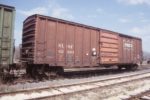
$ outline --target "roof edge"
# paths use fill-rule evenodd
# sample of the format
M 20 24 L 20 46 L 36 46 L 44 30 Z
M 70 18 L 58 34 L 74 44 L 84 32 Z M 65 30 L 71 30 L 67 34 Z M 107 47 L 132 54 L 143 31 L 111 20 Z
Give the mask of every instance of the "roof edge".
M 0 7 L 8 8 L 15 9 L 15 7 L 3 4 L 0 4 Z

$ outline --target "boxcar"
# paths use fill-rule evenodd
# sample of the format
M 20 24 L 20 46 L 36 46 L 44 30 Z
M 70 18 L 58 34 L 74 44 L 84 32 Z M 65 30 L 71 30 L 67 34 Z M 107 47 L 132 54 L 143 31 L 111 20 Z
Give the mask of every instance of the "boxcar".
M 4 69 L 8 68 L 9 65 L 13 64 L 14 43 L 13 35 L 14 27 L 14 20 L 15 12 L 15 8 L 10 6 L 0 4 L 0 72 L 3 72 Z
M 85 67 L 83 68 L 92 67 L 99 67 L 103 66 L 108 67 L 113 65 L 117 65 L 120 68 L 125 67 L 129 69 L 134 67 L 138 65 L 142 60 L 142 43 L 141 39 L 136 37 L 125 35 L 115 32 L 99 28 L 94 27 L 73 22 L 55 18 L 36 14 L 36 15 L 29 16 L 24 22 L 23 25 L 22 48 L 22 55 L 21 53 L 22 60 L 28 64 L 30 70 L 38 68 L 40 68 L 36 66 L 44 66 L 49 69 L 55 68 L 59 68 L 63 69 L 68 68 L 74 68 Z M 37 65 L 35 66 L 33 68 L 33 65 Z

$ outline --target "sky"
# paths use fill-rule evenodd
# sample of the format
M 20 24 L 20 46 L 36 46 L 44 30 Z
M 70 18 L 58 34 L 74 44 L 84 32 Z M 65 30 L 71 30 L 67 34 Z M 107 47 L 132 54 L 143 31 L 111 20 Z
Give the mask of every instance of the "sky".
M 16 10 L 15 26 L 14 35 L 15 41 L 15 45 L 17 46 L 22 43 L 21 42 L 22 36 L 22 31 L 23 21 L 29 16 L 33 14 L 40 14 L 54 17 L 63 19 L 80 23 L 92 26 L 106 29 L 121 33 L 138 37 L 142 38 L 143 51 L 150 52 L 150 4 L 150 0 L 0 0 L 0 4 L 5 4 L 7 5 L 14 6 Z

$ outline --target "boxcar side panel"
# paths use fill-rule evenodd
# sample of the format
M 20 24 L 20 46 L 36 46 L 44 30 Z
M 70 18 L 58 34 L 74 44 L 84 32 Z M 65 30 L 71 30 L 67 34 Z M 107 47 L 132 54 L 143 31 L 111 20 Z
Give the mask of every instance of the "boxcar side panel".
M 13 62 L 13 57 L 14 41 L 13 36 L 14 22 L 14 18 L 15 14 L 14 16 L 15 8 L 13 7 L 6 6 L 4 5 L 0 5 L 0 64 L 8 66 L 7 65 L 14 63 Z
M 122 60 L 121 62 L 124 63 L 130 63 L 131 62 L 130 59 L 131 61 L 131 56 L 130 56 L 133 51 L 133 46 L 132 48 L 133 44 L 131 44 L 131 39 L 126 37 L 122 37 L 121 35 L 120 39 L 121 37 L 121 43 L 123 44 L 119 45 L 122 47 L 122 55 L 121 55 L 123 59 Z
M 46 46 L 45 48 L 46 41 L 46 37 L 45 39 L 46 35 L 45 37 L 46 33 L 46 28 L 45 30 L 46 24 L 46 20 L 43 18 L 39 18 L 38 21 L 38 25 L 37 29 L 38 29 L 36 32 L 36 36 L 35 34 L 36 38 L 35 42 L 36 46 L 35 45 L 36 50 L 35 48 L 36 52 L 35 56 L 36 62 L 40 63 L 44 63 L 46 59 L 45 58 L 46 55 L 45 54 Z
M 56 49 L 56 28 L 57 22 L 49 20 L 45 20 L 47 21 L 46 26 L 46 34 L 45 32 L 46 36 L 46 39 L 45 37 L 46 40 L 45 39 L 46 44 L 46 49 L 45 47 L 46 53 L 46 57 L 45 60 L 46 58 L 46 63 L 50 63 L 51 65 L 55 65 L 56 61 L 56 51 L 55 53 Z
M 37 19 L 36 23 L 37 23 L 36 27 L 35 36 L 35 48 L 34 63 L 37 64 L 48 64 L 54 66 L 60 66 L 73 67 L 78 66 L 76 67 L 89 66 L 94 66 L 98 65 L 99 61 L 98 59 L 99 53 L 99 31 L 97 30 L 92 29 L 67 23 L 49 19 L 45 17 L 38 16 Z M 94 51 L 96 54 L 93 55 Z M 114 46 L 116 45 L 111 45 Z
M 126 64 L 135 63 L 133 64 L 140 62 L 142 57 L 142 53 L 141 55 L 142 50 L 140 45 L 141 41 L 138 39 L 124 36 L 120 36 L 120 42 L 121 52 L 120 50 L 121 54 L 120 56 L 121 60 L 120 63 L 125 64 Z
M 64 37 L 66 41 L 65 49 L 66 53 L 65 58 L 66 58 L 66 62 L 67 66 L 71 66 L 70 67 L 74 66 L 74 53 L 75 49 L 74 51 L 75 47 L 75 43 L 74 45 L 75 37 L 75 26 L 70 24 L 66 24 L 67 28 L 66 26 L 66 36 Z
M 97 30 L 91 30 L 91 50 L 90 48 L 91 52 L 90 50 L 91 60 L 91 66 L 98 66 L 99 62 L 99 36 L 100 32 Z
M 83 48 L 83 28 L 78 26 L 76 26 L 75 35 L 75 53 L 74 51 L 75 55 L 75 66 L 82 66 L 83 62 L 82 64 L 83 60 L 82 58 L 83 58 L 82 52 Z
M 90 59 L 91 55 L 90 50 L 91 46 L 90 48 L 91 44 L 91 41 L 90 40 L 91 36 L 90 29 L 84 28 L 83 37 L 83 54 L 82 52 L 83 56 L 83 66 L 90 66 Z
M 142 46 L 142 41 L 138 39 L 136 39 L 135 42 L 136 46 L 135 49 L 136 53 L 135 51 L 135 57 L 136 61 L 134 62 L 139 63 L 142 61 L 142 48 L 141 44 Z
M 66 24 L 64 23 L 59 23 L 58 21 L 57 25 L 57 29 L 56 44 L 56 49 L 57 47 L 56 52 L 56 59 L 57 65 L 64 65 L 65 64 L 65 60 L 66 56 L 65 58 L 66 53 L 65 50 L 66 46 L 65 48 L 66 44 L 65 45 L 66 41 Z
M 137 60 L 137 49 L 138 51 L 137 44 L 137 40 L 135 38 L 134 43 L 134 62 L 138 61 Z
M 100 37 L 100 60 L 101 64 L 110 64 L 119 63 L 119 41 L 118 34 L 116 33 L 108 32 L 110 31 L 101 30 Z

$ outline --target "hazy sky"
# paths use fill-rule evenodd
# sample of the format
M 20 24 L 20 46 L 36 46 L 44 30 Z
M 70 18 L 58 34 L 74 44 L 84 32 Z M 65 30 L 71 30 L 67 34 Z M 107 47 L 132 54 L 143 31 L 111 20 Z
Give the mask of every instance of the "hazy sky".
M 15 31 L 15 40 L 16 40 L 15 44 L 18 45 L 21 43 L 22 27 L 22 22 L 30 15 L 37 13 L 64 19 L 81 23 L 86 24 L 88 25 L 102 28 L 107 29 L 125 34 L 131 35 L 142 38 L 143 42 L 143 50 L 146 51 L 150 52 L 150 0 L 0 0 L 0 3 L 8 5 L 13 6 L 16 8 Z

